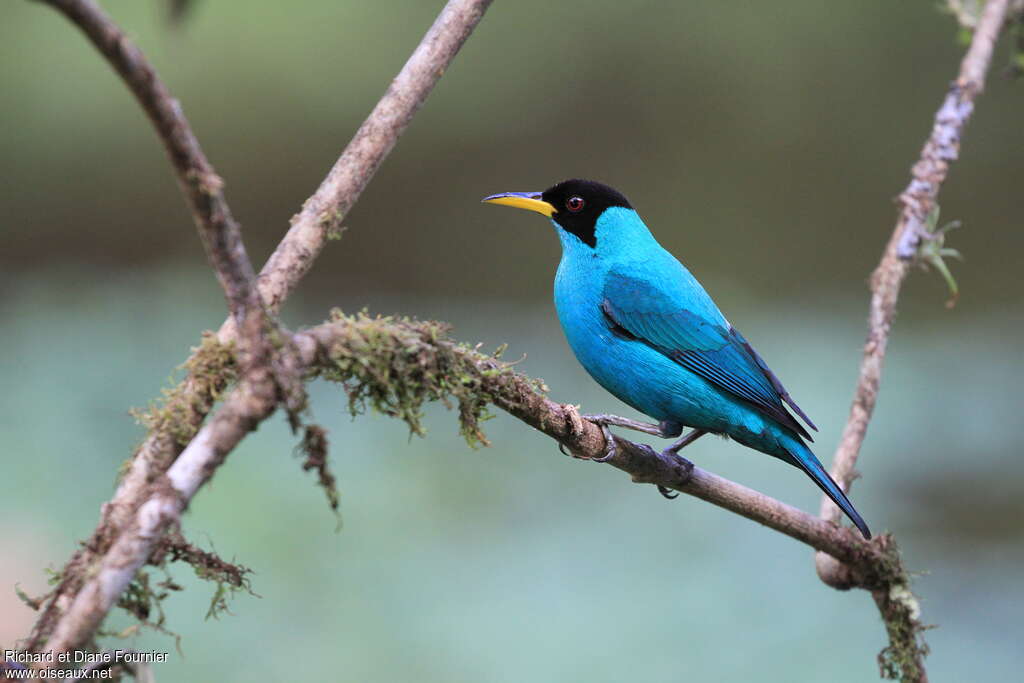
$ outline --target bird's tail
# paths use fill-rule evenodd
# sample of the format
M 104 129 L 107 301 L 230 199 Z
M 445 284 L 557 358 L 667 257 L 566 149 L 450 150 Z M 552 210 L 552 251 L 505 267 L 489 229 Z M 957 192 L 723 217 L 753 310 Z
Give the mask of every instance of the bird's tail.
M 824 468 L 816 457 L 804 443 L 796 438 L 787 438 L 782 441 L 794 464 L 800 467 L 851 520 L 866 539 L 871 539 L 871 533 L 865 522 L 843 491 Z

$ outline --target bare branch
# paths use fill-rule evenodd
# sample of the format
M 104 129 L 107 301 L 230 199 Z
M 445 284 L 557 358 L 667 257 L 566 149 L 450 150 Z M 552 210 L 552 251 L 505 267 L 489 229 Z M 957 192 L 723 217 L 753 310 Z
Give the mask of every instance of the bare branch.
M 982 90 L 995 43 L 1004 24 L 1009 0 L 990 0 L 984 10 L 970 47 L 961 64 L 959 77 L 953 84 L 937 114 L 932 132 L 925 144 L 919 161 L 913 166 L 911 182 L 900 196 L 901 210 L 894 232 L 872 277 L 868 335 L 849 417 L 833 459 L 832 476 L 847 492 L 856 476 L 855 465 L 877 400 L 884 357 L 900 289 L 920 241 L 930 237 L 925 227 L 951 163 L 958 155 L 961 135 L 973 109 L 974 99 Z M 821 518 L 837 521 L 842 517 L 839 508 L 826 496 L 822 500 Z
M 259 294 L 268 311 L 275 312 L 309 268 L 327 241 L 327 236 L 353 204 L 477 24 L 492 0 L 450 0 L 314 195 L 308 199 L 283 240 L 264 267 L 257 282 Z M 214 231 L 212 243 L 238 232 L 221 192 L 221 182 L 205 160 L 178 107 L 140 54 L 91 2 L 75 2 L 71 0 L 45 0 L 59 8 L 91 38 L 119 71 L 153 120 L 167 148 L 204 236 L 208 225 L 225 225 L 225 230 Z M 129 521 L 144 498 L 148 485 L 167 469 L 181 449 L 181 435 L 198 429 L 218 394 L 226 387 L 229 378 L 224 373 L 215 373 L 212 378 L 189 376 L 167 398 L 175 409 L 175 430 L 154 429 L 137 451 L 112 500 L 102 507 L 100 522 L 89 540 L 77 551 L 62 572 L 63 579 L 36 624 L 29 645 L 39 647 L 81 586 L 85 573 Z M 217 334 L 223 342 L 236 337 L 236 320 L 228 320 Z M 251 266 L 248 271 L 232 271 L 241 278 L 225 291 L 244 292 L 240 283 L 251 280 Z M 242 245 L 227 239 L 217 253 L 237 254 Z M 185 365 L 189 367 L 200 361 L 195 352 Z M 219 274 L 223 269 L 214 261 Z
M 984 6 L 985 0 L 946 0 L 945 5 L 948 12 L 955 16 L 960 26 L 973 31 L 978 25 Z M 1018 15 L 1024 12 L 1024 0 L 1010 0 L 1008 11 L 1010 15 Z
M 849 416 L 833 458 L 832 477 L 848 492 L 856 476 L 855 466 L 877 400 L 885 354 L 901 286 L 922 244 L 937 237 L 928 230 L 929 218 L 937 207 L 937 196 L 948 172 L 950 163 L 958 158 L 960 139 L 973 110 L 975 98 L 982 92 L 994 47 L 1005 24 L 1010 0 L 988 0 L 977 23 L 970 46 L 961 63 L 959 74 L 936 114 L 933 128 L 912 171 L 912 179 L 900 197 L 901 210 L 894 230 L 871 280 L 872 293 L 869 311 L 869 330 Z M 896 575 L 885 589 L 872 591 L 890 637 L 890 646 L 879 656 L 883 675 L 923 683 L 928 680 L 923 660 L 928 650 L 918 636 L 925 627 L 921 624 L 915 599 L 910 591 L 909 578 L 898 561 L 898 553 L 892 546 L 902 577 Z M 854 570 L 837 559 L 837 555 L 818 552 L 815 559 L 818 575 L 826 584 L 843 589 L 859 583 Z M 819 512 L 822 519 L 835 523 L 841 519 L 841 510 L 825 495 Z
M 260 290 L 266 304 L 272 310 L 276 310 L 308 269 L 326 242 L 329 231 L 341 227 L 341 222 L 395 144 L 457 53 L 481 19 L 492 0 L 450 0 L 314 194 L 306 200 L 299 214 L 292 219 L 291 228 L 260 274 Z
M 247 309 L 258 309 L 259 301 L 255 288 L 255 273 L 246 253 L 239 228 L 223 195 L 223 182 L 205 156 L 178 102 L 172 96 L 143 54 L 92 0 L 42 0 L 61 12 L 84 33 L 122 78 L 150 119 L 168 154 L 211 262 L 227 298 L 229 310 L 239 325 Z

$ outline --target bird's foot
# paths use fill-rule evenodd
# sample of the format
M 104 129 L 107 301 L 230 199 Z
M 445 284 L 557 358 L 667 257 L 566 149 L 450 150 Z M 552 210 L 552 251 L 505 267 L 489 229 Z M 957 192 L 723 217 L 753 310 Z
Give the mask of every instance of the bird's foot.
M 564 444 L 560 442 L 558 446 L 559 451 L 564 455 L 579 459 L 602 463 L 610 460 L 617 454 L 617 448 L 614 440 L 614 436 L 607 425 L 598 423 L 601 428 L 605 438 L 606 444 L 606 448 L 605 455 L 597 458 L 585 457 L 568 450 Z
M 605 453 L 602 457 L 596 458 L 588 458 L 594 462 L 602 463 L 607 462 L 613 458 L 617 452 L 617 448 L 614 437 L 607 423 L 594 420 L 601 428 L 605 439 L 605 444 L 606 448 Z
M 560 442 L 558 448 L 562 454 L 579 459 L 590 460 L 596 462 L 606 462 L 612 459 L 617 452 L 614 437 L 609 428 L 609 423 L 618 424 L 617 420 L 625 420 L 614 416 L 597 415 L 599 416 L 581 415 L 578 411 L 578 407 L 573 405 L 565 405 L 569 430 L 571 434 L 578 438 L 583 434 L 583 420 L 587 419 L 597 424 L 601 429 L 605 439 L 605 452 L 603 456 L 594 458 L 581 455 L 569 448 L 564 444 Z M 609 421 L 603 418 L 610 418 Z
M 659 453 L 649 446 L 645 445 L 640 445 L 640 447 L 651 455 L 660 459 L 665 460 L 681 459 L 678 453 L 681 449 L 695 441 L 707 433 L 705 430 L 693 429 L 693 430 Z M 679 493 L 661 484 L 656 484 L 659 493 L 665 498 L 671 500 L 677 498 Z M 692 468 L 692 463 L 684 459 L 683 460 L 687 467 L 687 478 Z
M 645 452 L 648 456 L 664 460 L 668 456 L 677 456 L 669 447 L 659 453 L 650 446 L 646 444 L 634 444 L 637 448 Z M 657 490 L 666 499 L 672 500 L 678 497 L 679 493 L 661 484 L 656 484 Z M 634 476 L 633 481 L 637 483 L 656 483 Z

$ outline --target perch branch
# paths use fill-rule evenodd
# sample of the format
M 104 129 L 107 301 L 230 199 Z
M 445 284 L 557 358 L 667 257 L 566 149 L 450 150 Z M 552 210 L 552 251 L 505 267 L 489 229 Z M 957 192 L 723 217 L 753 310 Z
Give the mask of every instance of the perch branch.
M 550 401 L 538 387 L 538 382 L 516 372 L 505 363 L 448 339 L 439 323 L 362 317 L 344 317 L 290 336 L 300 370 L 308 374 L 320 374 L 344 383 L 350 396 L 362 392 L 380 397 L 398 415 L 415 415 L 424 401 L 450 398 L 440 387 L 461 387 L 458 399 L 464 427 L 472 429 L 486 404 L 493 404 L 572 450 L 579 457 L 590 460 L 606 454 L 606 444 L 601 427 L 581 417 L 575 408 Z M 162 534 L 179 523 L 180 516 L 200 487 L 210 478 L 243 437 L 274 412 L 277 402 L 271 377 L 258 375 L 244 379 L 166 472 L 147 487 L 145 499 L 98 564 L 56 626 L 46 648 L 58 655 L 87 643 L 138 569 L 147 561 Z M 617 450 L 609 464 L 631 475 L 634 482 L 660 485 L 691 495 L 748 518 L 839 558 L 858 573 L 861 586 L 884 587 L 889 583 L 891 562 L 883 544 L 865 542 L 856 532 L 807 513 L 697 467 L 678 455 L 664 455 L 615 436 Z
M 492 0 L 450 0 L 316 192 L 310 197 L 260 274 L 257 284 L 259 295 L 268 310 L 275 313 L 322 250 L 331 229 L 336 228 L 414 116 L 483 15 Z M 148 485 L 166 470 L 181 449 L 180 431 L 195 432 L 230 378 L 219 372 L 213 382 L 189 375 L 166 398 L 175 422 L 155 427 L 136 452 L 112 499 L 102 507 L 100 523 L 88 541 L 75 553 L 62 572 L 62 581 L 37 622 L 28 645 L 34 649 L 41 645 L 82 584 L 84 575 L 129 520 L 142 500 Z M 146 64 L 142 54 L 90 1 L 44 0 L 61 10 L 89 36 L 135 93 L 138 87 L 144 94 L 157 85 L 161 103 L 170 104 L 170 113 L 180 115 L 180 108 L 159 82 L 151 67 L 130 69 L 119 62 L 130 56 L 135 64 Z M 155 100 L 138 96 L 170 152 L 176 170 L 191 167 L 209 169 L 209 173 L 179 175 L 190 205 L 209 208 L 211 217 L 234 225 L 226 204 L 222 204 L 221 183 L 206 162 L 196 141 L 181 116 L 155 118 L 148 103 Z M 236 321 L 232 317 L 217 332 L 222 342 L 235 339 Z M 189 367 L 202 361 L 195 352 L 185 365 Z M 194 154 L 181 155 L 180 149 L 191 150 Z

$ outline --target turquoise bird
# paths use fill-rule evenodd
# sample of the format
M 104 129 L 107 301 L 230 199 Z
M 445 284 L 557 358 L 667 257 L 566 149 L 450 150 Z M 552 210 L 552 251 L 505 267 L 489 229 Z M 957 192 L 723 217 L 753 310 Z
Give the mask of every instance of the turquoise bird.
M 692 429 L 664 451 L 674 453 L 708 432 L 724 436 L 802 469 L 843 511 L 867 539 L 872 536 L 862 517 L 804 442 L 813 440 L 787 407 L 813 429 L 817 429 L 747 340 L 729 323 L 695 277 L 657 241 L 627 199 L 616 190 L 594 181 L 567 180 L 541 192 L 510 192 L 488 196 L 482 201 L 535 211 L 551 218 L 563 248 L 553 295 L 559 319 L 571 349 L 588 373 L 604 388 L 629 405 L 659 422 L 655 425 L 611 415 L 587 416 L 604 428 L 609 449 L 604 461 L 615 453 L 608 425 L 625 427 L 666 438 L 681 437 L 685 426 Z

